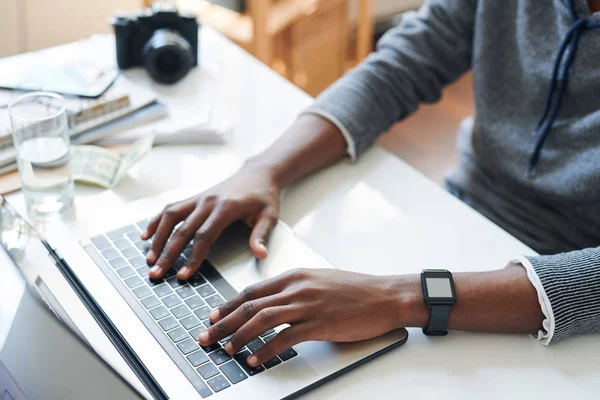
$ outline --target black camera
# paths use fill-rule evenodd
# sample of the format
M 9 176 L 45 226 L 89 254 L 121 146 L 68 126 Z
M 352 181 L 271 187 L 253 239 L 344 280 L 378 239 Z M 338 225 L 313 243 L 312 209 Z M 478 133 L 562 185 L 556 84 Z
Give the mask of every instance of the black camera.
M 143 65 L 152 78 L 159 82 L 169 84 L 175 83 L 184 77 L 190 69 L 198 64 L 198 25 L 195 16 L 188 16 L 179 14 L 174 6 L 160 3 L 154 3 L 151 8 L 145 8 L 139 11 L 135 17 L 116 16 L 112 21 L 115 30 L 117 61 L 119 68 L 123 69 Z

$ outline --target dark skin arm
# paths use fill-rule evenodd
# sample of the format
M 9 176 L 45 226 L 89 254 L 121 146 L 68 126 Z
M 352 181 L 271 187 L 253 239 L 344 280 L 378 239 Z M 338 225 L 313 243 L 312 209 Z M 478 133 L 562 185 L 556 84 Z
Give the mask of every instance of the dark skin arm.
M 291 272 L 251 287 L 209 316 L 215 325 L 201 334 L 200 341 L 204 346 L 234 333 L 225 351 L 232 354 L 266 330 L 285 324 L 290 324 L 248 361 L 253 365 L 260 364 L 293 345 L 306 340 L 321 340 L 343 342 L 373 338 L 400 327 L 425 327 L 430 314 L 423 302 L 419 275 L 379 277 L 334 270 L 304 270 Z M 155 238 L 147 258 L 149 264 L 154 266 L 150 273 L 151 278 L 159 278 L 168 270 L 190 239 L 194 239 L 193 252 L 177 275 L 181 279 L 188 279 L 198 268 L 214 242 L 228 225 L 238 220 L 244 221 L 253 229 L 249 245 L 256 256 L 261 259 L 267 256 L 267 240 L 278 215 L 281 189 L 297 180 L 342 158 L 346 150 L 346 143 L 340 131 L 332 124 L 318 116 L 306 115 L 299 118 L 293 126 L 269 149 L 248 161 L 238 173 L 226 181 L 193 198 L 168 206 L 151 221 L 142 239 Z M 532 333 L 540 329 L 543 318 L 535 291 L 521 266 L 510 266 L 499 271 L 476 273 L 458 273 L 454 275 L 457 300 L 450 317 L 450 329 L 484 332 Z M 167 243 L 170 234 L 179 222 L 183 223 Z
M 303 115 L 268 149 L 247 161 L 244 167 L 232 177 L 206 192 L 192 198 L 166 206 L 161 213 L 152 219 L 147 229 L 142 235 L 142 239 L 154 238 L 147 259 L 148 264 L 154 266 L 149 275 L 156 280 L 165 274 L 190 240 L 195 239 L 192 254 L 177 276 L 183 280 L 188 280 L 199 267 L 214 242 L 226 227 L 238 220 L 244 221 L 253 229 L 249 245 L 256 257 L 263 260 L 267 255 L 267 246 L 268 237 L 276 222 L 279 212 L 280 193 L 282 188 L 315 171 L 343 158 L 346 152 L 346 142 L 337 127 L 328 121 L 315 115 Z M 175 231 L 171 240 L 167 241 L 175 226 L 183 221 L 182 225 Z
M 351 342 L 373 338 L 402 327 L 426 327 L 430 313 L 423 301 L 419 275 L 412 275 L 379 277 L 336 270 L 297 270 L 249 287 L 238 296 L 211 313 L 210 318 L 214 325 L 201 333 L 199 340 L 202 345 L 209 345 L 233 333 L 231 340 L 226 344 L 225 349 L 230 355 L 237 353 L 245 344 L 269 329 L 285 324 L 290 324 L 247 360 L 252 367 L 263 363 L 297 343 L 311 341 Z M 536 291 L 530 283 L 524 268 L 518 265 L 510 265 L 503 269 L 489 272 L 455 273 L 454 278 L 457 301 L 450 314 L 449 329 L 454 330 L 506 333 L 534 333 L 540 329 L 544 316 L 540 309 Z

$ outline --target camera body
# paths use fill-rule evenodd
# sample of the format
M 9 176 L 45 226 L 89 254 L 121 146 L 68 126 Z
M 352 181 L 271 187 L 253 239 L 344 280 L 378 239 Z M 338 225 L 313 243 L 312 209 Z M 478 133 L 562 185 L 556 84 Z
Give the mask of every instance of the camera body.
M 178 13 L 176 8 L 167 4 L 154 3 L 151 8 L 144 8 L 134 17 L 117 16 L 113 18 L 112 23 L 115 31 L 117 63 L 120 69 L 126 69 L 131 67 L 144 66 L 153 78 L 162 83 L 175 83 L 186 75 L 190 68 L 198 65 L 198 24 L 195 16 L 182 15 Z

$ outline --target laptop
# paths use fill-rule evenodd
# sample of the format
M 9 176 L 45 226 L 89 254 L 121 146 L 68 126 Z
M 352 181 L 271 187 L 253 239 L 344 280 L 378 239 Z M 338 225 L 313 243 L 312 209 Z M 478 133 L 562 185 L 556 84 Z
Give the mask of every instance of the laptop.
M 54 349 L 67 353 L 65 358 L 48 352 L 36 354 L 36 346 L 3 347 L 2 337 L 8 323 L 2 305 L 15 303 L 14 297 L 0 291 L 0 363 L 28 398 L 37 398 L 35 390 L 45 390 L 50 381 L 33 379 L 28 364 L 36 362 L 49 368 L 60 378 L 51 382 L 58 398 L 133 398 L 164 399 L 225 398 L 266 399 L 295 398 L 404 344 L 409 336 L 404 328 L 374 339 L 355 343 L 306 342 L 288 349 L 259 367 L 253 368 L 246 364 L 246 358 L 274 337 L 284 327 L 277 327 L 260 335 L 233 357 L 226 354 L 222 347 L 228 338 L 210 347 L 199 346 L 197 339 L 199 333 L 209 325 L 207 314 L 247 286 L 298 267 L 332 268 L 330 263 L 312 250 L 281 220 L 272 233 L 267 260 L 257 261 L 248 247 L 249 229 L 241 223 L 232 225 L 217 242 L 198 272 L 187 282 L 178 281 L 175 276 L 188 255 L 191 243 L 182 253 L 164 279 L 155 281 L 148 279 L 145 254 L 150 243 L 141 241 L 140 234 L 152 216 L 167 202 L 187 197 L 176 191 L 126 205 L 119 209 L 87 216 L 79 215 L 77 220 L 44 232 L 44 238 L 30 226 L 4 198 L 0 197 L 0 243 L 12 261 L 0 263 L 0 275 L 5 276 L 7 269 L 19 270 L 29 284 L 64 325 L 41 326 L 30 318 L 18 319 L 29 323 L 8 328 L 38 331 L 34 339 L 44 344 L 45 330 L 54 332 L 67 326 L 72 333 L 63 332 L 64 340 Z M 99 389 L 112 390 L 119 394 L 107 395 Z M 81 396 L 75 389 L 87 391 L 85 396 Z M 92 354 L 89 349 L 93 349 L 102 359 Z M 90 372 L 101 369 L 101 374 Z

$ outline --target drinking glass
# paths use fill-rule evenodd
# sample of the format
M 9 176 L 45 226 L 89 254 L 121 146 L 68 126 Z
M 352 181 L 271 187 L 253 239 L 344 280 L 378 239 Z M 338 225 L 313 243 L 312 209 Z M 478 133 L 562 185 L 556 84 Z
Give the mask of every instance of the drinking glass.
M 13 138 L 20 177 L 29 215 L 34 218 L 51 218 L 58 217 L 72 207 L 74 194 L 74 186 L 71 172 L 70 157 L 70 142 L 64 98 L 56 94 L 40 92 L 23 95 L 10 105 L 9 109 Z

